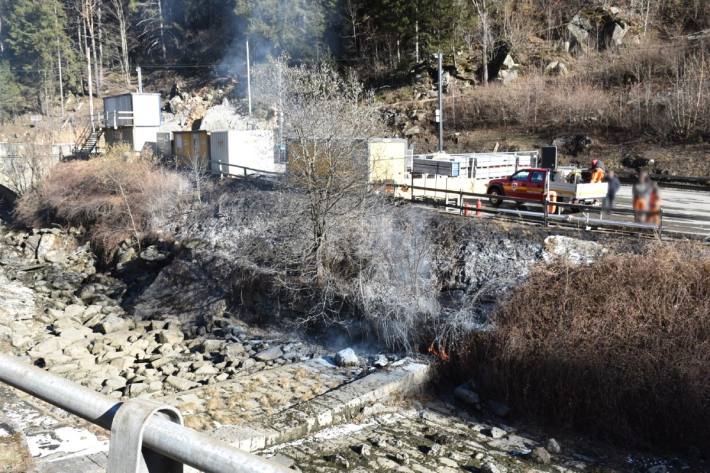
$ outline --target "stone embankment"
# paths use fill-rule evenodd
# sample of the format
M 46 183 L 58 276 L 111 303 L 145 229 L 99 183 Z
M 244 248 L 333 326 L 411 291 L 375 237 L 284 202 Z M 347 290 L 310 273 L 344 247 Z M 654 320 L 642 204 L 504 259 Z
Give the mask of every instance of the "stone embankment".
M 113 398 L 148 397 L 176 406 L 184 414 L 187 425 L 303 472 L 443 472 L 466 471 L 497 472 L 578 472 L 600 467 L 605 461 L 580 454 L 543 436 L 526 435 L 507 423 L 508 407 L 479 397 L 469 386 L 461 386 L 453 397 L 440 399 L 419 393 L 428 379 L 429 365 L 391 355 L 343 350 L 337 353 L 289 334 L 248 325 L 233 318 L 215 318 L 198 330 L 172 306 L 162 313 L 154 306 L 149 320 L 124 309 L 127 285 L 113 276 L 96 272 L 94 257 L 87 245 L 78 244 L 79 231 L 63 232 L 55 229 L 23 232 L 0 227 L 0 349 Z M 0 386 L 0 471 L 104 472 L 109 441 L 106 433 L 48 405 L 5 386 Z

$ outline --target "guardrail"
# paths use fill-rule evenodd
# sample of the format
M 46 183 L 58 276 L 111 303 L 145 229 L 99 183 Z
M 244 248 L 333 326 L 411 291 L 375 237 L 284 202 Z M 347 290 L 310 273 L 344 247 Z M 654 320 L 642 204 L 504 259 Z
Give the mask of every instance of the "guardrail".
M 206 473 L 294 473 L 290 469 L 237 449 L 223 442 L 200 433 L 181 425 L 179 413 L 170 407 L 140 400 L 117 402 L 89 389 L 38 368 L 26 364 L 7 354 L 0 354 L 0 381 L 12 386 L 103 428 L 111 430 L 108 468 L 107 473 L 132 473 L 136 472 L 163 473 L 183 471 L 176 466 L 187 465 Z
M 282 176 L 286 173 L 273 171 L 268 171 L 247 167 L 245 166 L 232 164 L 219 161 L 210 161 L 211 164 L 215 164 L 220 166 L 224 166 L 237 168 L 243 170 L 243 176 L 245 177 L 249 176 L 247 171 L 251 171 L 256 173 L 279 176 Z M 231 175 L 238 176 L 237 174 L 229 174 Z
M 469 212 L 516 216 L 530 220 L 538 220 L 546 226 L 551 222 L 567 224 L 624 229 L 636 232 L 645 230 L 663 235 L 663 217 L 672 216 L 678 218 L 691 216 L 679 214 L 668 214 L 661 209 L 659 213 L 660 224 L 621 221 L 604 218 L 605 212 L 602 207 L 563 202 L 554 202 L 546 199 L 540 200 L 502 196 L 495 197 L 504 202 L 511 202 L 516 204 L 542 207 L 542 211 L 537 212 L 528 210 L 497 208 L 485 208 L 481 206 L 474 208 L 462 204 L 465 196 L 481 201 L 489 201 L 490 195 L 463 191 L 447 190 L 402 184 L 382 184 L 383 187 L 392 189 L 401 188 L 403 192 L 412 192 L 408 200 L 415 201 L 434 206 L 457 210 L 462 214 Z M 447 202 L 445 196 L 443 200 L 425 196 L 415 196 L 416 190 L 435 193 L 446 196 L 457 196 L 457 203 Z M 564 214 L 560 213 L 562 208 L 569 208 L 588 213 L 583 216 Z M 628 209 L 614 209 L 612 214 L 635 216 L 635 211 Z M 599 213 L 599 218 L 592 218 L 590 212 Z M 557 212 L 548 212 L 550 206 L 556 207 Z M 650 211 L 645 215 L 652 215 Z

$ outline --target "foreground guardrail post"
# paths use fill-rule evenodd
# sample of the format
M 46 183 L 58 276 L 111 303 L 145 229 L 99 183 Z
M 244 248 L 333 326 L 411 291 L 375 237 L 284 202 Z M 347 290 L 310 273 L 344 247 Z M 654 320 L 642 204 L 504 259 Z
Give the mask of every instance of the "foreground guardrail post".
M 141 446 L 163 457 L 184 465 L 188 465 L 204 473 L 294 473 L 292 470 L 249 453 L 237 449 L 221 441 L 173 422 L 160 413 L 156 414 L 153 405 L 153 415 L 146 415 L 147 408 L 141 410 L 143 420 L 140 431 L 142 435 Z M 83 386 L 23 362 L 12 356 L 0 352 L 0 381 L 16 388 L 106 429 L 111 429 L 117 417 L 117 413 L 124 405 Z M 127 414 L 133 410 L 126 406 Z
M 182 464 L 143 447 L 143 434 L 148 421 L 155 415 L 163 415 L 176 424 L 183 425 L 182 415 L 173 407 L 164 405 L 148 399 L 134 399 L 123 403 L 114 417 L 111 427 L 107 473 L 184 473 Z

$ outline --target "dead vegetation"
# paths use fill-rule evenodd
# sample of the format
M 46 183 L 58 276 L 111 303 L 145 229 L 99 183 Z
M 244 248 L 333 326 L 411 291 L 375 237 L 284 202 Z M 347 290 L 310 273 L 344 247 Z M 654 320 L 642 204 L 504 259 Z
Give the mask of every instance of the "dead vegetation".
M 567 63 L 570 73 L 551 77 L 542 70 L 529 70 L 521 78 L 506 85 L 478 88 L 447 101 L 447 115 L 456 117 L 456 128 L 461 131 L 482 126 L 500 126 L 521 127 L 530 132 L 548 132 L 556 130 L 620 131 L 652 137 L 673 142 L 701 142 L 710 136 L 710 95 L 707 88 L 707 80 L 710 73 L 710 63 L 704 45 L 689 46 L 683 43 L 664 45 L 650 42 L 639 47 L 590 54 Z
M 496 320 L 497 331 L 476 336 L 462 366 L 468 375 L 476 375 L 488 394 L 505 399 L 525 413 L 561 427 L 572 427 L 629 444 L 659 445 L 665 448 L 709 445 L 710 439 L 710 376 L 710 257 L 698 249 L 659 244 L 651 247 L 645 254 L 608 256 L 594 265 L 573 267 L 560 262 L 537 270 L 525 284 L 517 290 L 501 309 Z
M 116 148 L 109 151 L 105 157 L 86 161 L 77 161 L 58 164 L 52 171 L 35 189 L 23 195 L 17 203 L 16 215 L 23 224 L 36 227 L 47 226 L 59 221 L 74 226 L 82 226 L 88 230 L 95 250 L 107 260 L 112 258 L 119 244 L 125 240 L 131 240 L 139 246 L 145 238 L 160 234 L 165 224 L 179 207 L 188 186 L 184 178 L 177 174 L 161 168 L 144 158 L 134 158 L 122 148 Z

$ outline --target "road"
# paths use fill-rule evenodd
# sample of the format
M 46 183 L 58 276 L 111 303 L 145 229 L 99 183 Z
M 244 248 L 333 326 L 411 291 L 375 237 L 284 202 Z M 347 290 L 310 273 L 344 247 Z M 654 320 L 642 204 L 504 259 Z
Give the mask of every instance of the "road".
M 666 216 L 663 221 L 664 229 L 686 233 L 692 233 L 710 236 L 710 192 L 700 191 L 683 190 L 661 187 L 661 194 L 663 211 L 669 214 L 684 214 L 692 218 L 677 218 Z M 632 186 L 622 186 L 617 199 L 617 205 L 622 208 L 632 208 Z
M 683 190 L 661 187 L 662 207 L 665 214 L 663 221 L 663 229 L 666 231 L 710 237 L 710 191 L 699 191 Z M 627 209 L 632 209 L 632 186 L 624 184 L 621 188 L 614 208 Z M 606 218 L 612 220 L 634 222 L 631 215 L 613 214 Z M 599 218 L 601 212 L 593 212 L 588 216 L 593 219 Z M 513 208 L 513 204 L 505 203 L 502 208 Z M 487 201 L 482 204 L 487 208 L 491 208 Z M 536 207 L 529 207 L 531 211 Z M 580 212 L 579 217 L 585 214 Z

